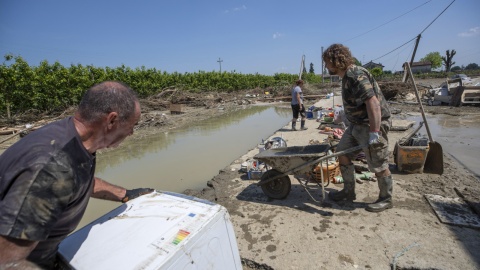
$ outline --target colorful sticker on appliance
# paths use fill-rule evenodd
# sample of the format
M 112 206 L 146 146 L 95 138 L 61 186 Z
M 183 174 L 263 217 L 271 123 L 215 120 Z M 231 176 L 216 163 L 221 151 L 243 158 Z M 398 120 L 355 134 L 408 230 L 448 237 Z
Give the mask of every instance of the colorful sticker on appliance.
M 172 244 L 177 245 L 183 240 L 190 234 L 190 232 L 183 230 L 179 230 L 179 231 L 172 242 Z

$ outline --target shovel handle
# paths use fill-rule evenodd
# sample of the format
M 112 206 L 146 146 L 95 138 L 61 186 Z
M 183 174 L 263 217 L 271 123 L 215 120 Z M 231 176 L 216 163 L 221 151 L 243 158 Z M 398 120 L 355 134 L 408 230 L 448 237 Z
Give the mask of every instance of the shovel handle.
M 408 62 L 405 62 L 405 65 L 407 69 L 409 77 L 411 78 L 415 92 L 416 97 L 418 102 L 420 106 L 421 113 L 424 121 L 427 132 L 430 142 L 434 142 L 431 134 L 427 120 L 425 114 L 421 100 L 419 94 L 410 66 Z

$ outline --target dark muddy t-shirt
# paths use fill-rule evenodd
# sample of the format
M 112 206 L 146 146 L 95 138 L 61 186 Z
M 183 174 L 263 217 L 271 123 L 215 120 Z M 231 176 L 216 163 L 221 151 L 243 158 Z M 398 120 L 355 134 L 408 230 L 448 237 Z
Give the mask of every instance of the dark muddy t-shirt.
M 381 109 L 381 117 L 382 121 L 386 121 L 390 119 L 390 111 L 387 103 L 377 83 L 371 74 L 365 68 L 358 66 L 353 66 L 348 68 L 342 80 L 342 96 L 345 113 L 348 120 L 355 124 L 365 124 L 369 122 L 365 101 L 374 96 L 376 96 L 380 103 Z
M 95 168 L 95 156 L 87 152 L 82 144 L 71 117 L 47 125 L 31 133 L 7 149 L 0 157 L 0 235 L 40 242 L 28 258 L 32 261 L 41 264 L 52 259 L 59 243 L 63 239 L 76 228 L 83 215 L 93 188 L 93 179 Z

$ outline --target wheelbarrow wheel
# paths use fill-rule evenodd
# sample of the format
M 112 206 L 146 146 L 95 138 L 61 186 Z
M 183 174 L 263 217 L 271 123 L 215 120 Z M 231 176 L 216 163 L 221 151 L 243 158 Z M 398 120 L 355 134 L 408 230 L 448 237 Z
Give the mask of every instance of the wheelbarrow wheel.
M 279 178 L 261 185 L 261 188 L 265 195 L 266 195 L 270 198 L 275 199 L 283 199 L 287 197 L 291 189 L 291 182 L 289 177 L 280 172 L 276 170 L 269 170 L 263 174 L 261 178 L 261 182 L 268 181 L 270 178 L 279 176 Z

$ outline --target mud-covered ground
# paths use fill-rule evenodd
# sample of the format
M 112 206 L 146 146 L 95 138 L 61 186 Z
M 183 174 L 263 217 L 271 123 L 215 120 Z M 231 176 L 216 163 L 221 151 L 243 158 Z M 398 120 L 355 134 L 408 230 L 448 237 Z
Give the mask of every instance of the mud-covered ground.
M 393 166 L 395 208 L 378 214 L 369 213 L 363 210 L 365 203 L 374 201 L 379 193 L 375 182 L 365 181 L 357 185 L 357 202 L 353 209 L 328 201 L 323 204 L 314 203 L 298 185 L 294 186 L 287 200 L 268 200 L 256 183 L 238 171 L 242 162 L 252 157 L 259 151 L 246 149 L 247 153 L 236 160 L 208 182 L 203 190 L 186 190 L 187 194 L 210 200 L 226 207 L 231 216 L 245 269 L 390 269 L 399 255 L 404 257 L 396 264 L 397 269 L 480 269 L 480 235 L 479 230 L 448 225 L 440 222 L 425 199 L 424 194 L 434 194 L 446 197 L 461 197 L 475 209 L 480 209 L 480 185 L 478 179 L 445 153 L 444 158 L 444 175 L 399 173 Z M 289 97 L 288 89 L 276 92 L 269 89 L 256 89 L 234 93 L 210 93 L 196 94 L 170 89 L 149 98 L 141 100 L 142 117 L 134 135 L 127 139 L 137 139 L 148 134 L 179 127 L 233 110 L 241 109 L 243 105 L 276 102 L 282 96 Z M 400 82 L 381 82 L 381 87 L 391 103 L 391 109 L 398 114 L 420 111 L 411 86 Z M 23 131 L 27 124 L 32 124 L 34 129 L 47 123 L 73 114 L 75 107 L 62 112 L 44 114 L 40 112 L 30 112 L 7 119 L 3 116 L 0 121 L 0 131 L 12 130 Z M 291 146 L 308 144 L 311 139 L 318 137 L 317 123 L 308 120 L 309 131 L 292 133 L 282 127 L 280 131 Z M 452 115 L 480 114 L 480 106 L 424 106 L 426 113 Z M 304 87 L 305 96 L 313 96 L 306 104 L 313 104 L 332 91 L 338 95 L 338 85 L 308 85 Z M 0 134 L 0 152 L 21 138 L 16 134 Z M 420 91 L 433 87 L 438 87 L 444 80 L 416 80 Z M 182 114 L 172 114 L 169 109 L 170 103 L 183 104 Z M 331 185 L 326 190 L 340 189 L 341 185 Z M 267 90 L 275 95 L 264 95 Z M 403 134 L 396 134 L 399 139 Z

